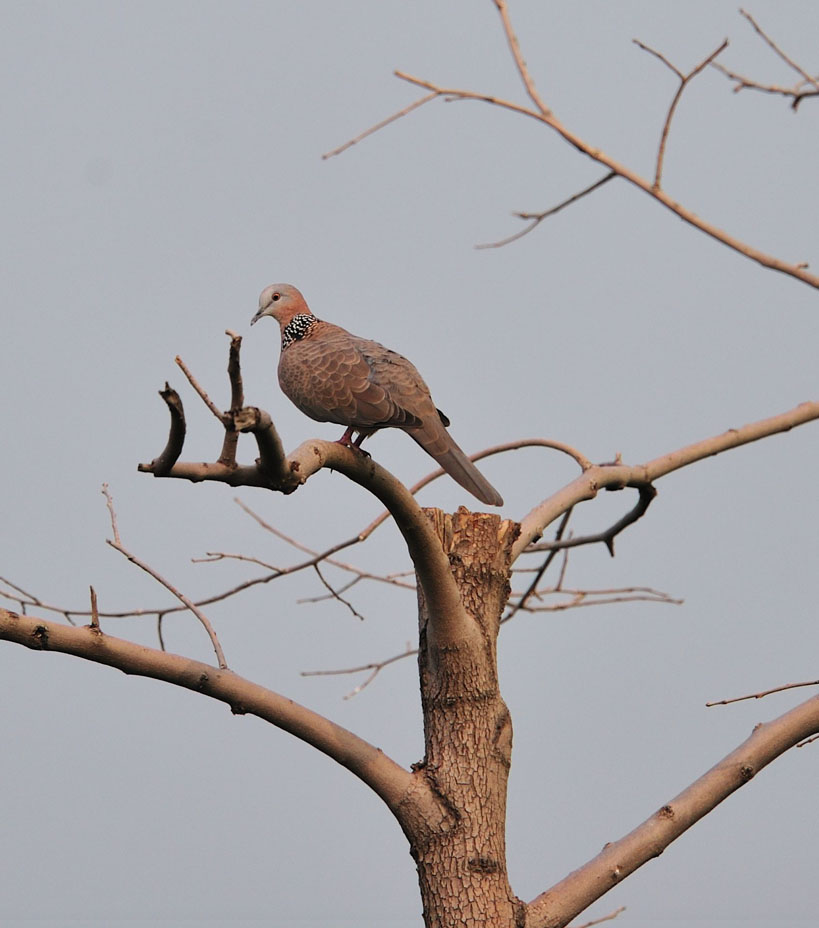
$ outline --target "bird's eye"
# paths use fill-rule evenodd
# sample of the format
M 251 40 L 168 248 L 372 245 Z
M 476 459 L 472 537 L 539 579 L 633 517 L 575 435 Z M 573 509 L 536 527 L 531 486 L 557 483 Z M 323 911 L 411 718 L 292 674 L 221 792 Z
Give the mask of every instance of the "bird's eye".
M 279 292 L 275 292 L 272 294 L 271 301 L 274 301 L 273 302 L 277 301 L 281 298 L 281 294 Z

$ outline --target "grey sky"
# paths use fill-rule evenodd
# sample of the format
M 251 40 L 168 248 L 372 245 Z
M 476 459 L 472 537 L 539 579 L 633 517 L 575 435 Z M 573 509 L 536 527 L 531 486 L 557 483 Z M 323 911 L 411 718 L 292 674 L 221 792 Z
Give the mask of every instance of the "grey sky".
M 356 533 L 379 509 L 361 489 L 328 472 L 291 497 L 150 479 L 135 470 L 165 445 L 167 415 L 155 392 L 168 380 L 182 391 L 190 426 L 184 458 L 214 460 L 221 435 L 172 361 L 180 353 L 219 404 L 227 400 L 225 328 L 241 331 L 247 402 L 272 411 L 288 448 L 313 435 L 334 439 L 340 430 L 308 421 L 281 396 L 275 381 L 278 336 L 272 323 L 247 328 L 260 290 L 275 280 L 298 285 L 316 314 L 405 353 L 420 369 L 465 450 L 537 435 L 570 442 L 592 459 L 638 461 L 815 398 L 819 311 L 814 290 L 747 262 L 616 181 L 505 249 L 478 251 L 471 246 L 518 231 L 510 212 L 550 207 L 603 174 L 544 128 L 477 103 L 433 104 L 325 163 L 319 156 L 419 96 L 390 74 L 395 67 L 443 83 L 523 99 L 492 2 L 343 2 L 5 3 L 0 42 L 2 89 L 2 279 L 5 385 L 0 574 L 48 601 L 82 609 L 92 582 L 105 610 L 165 604 L 167 596 L 103 543 L 110 531 L 100 484 L 111 484 L 125 543 L 197 599 L 259 573 L 252 566 L 190 563 L 210 550 L 241 553 L 284 565 L 295 559 L 231 502 L 236 495 L 280 529 L 318 548 Z M 348 773 L 287 735 L 194 695 L 70 658 L 0 647 L 0 740 L 5 747 L 1 809 L 7 861 L 0 870 L 0 922 L 13 926 L 35 918 L 57 926 L 123 919 L 176 927 L 200 922 L 420 926 L 417 878 L 402 835 L 382 805 Z M 685 600 L 683 607 L 637 604 L 516 618 L 501 636 L 502 686 L 516 726 L 508 828 L 511 885 L 527 900 L 633 827 L 744 739 L 756 722 L 782 713 L 806 692 L 706 711 L 704 701 L 816 677 L 817 428 L 811 425 L 665 478 L 648 516 L 617 541 L 617 558 L 595 548 L 572 556 L 566 582 L 575 587 L 653 586 Z M 510 3 L 524 53 L 545 99 L 573 130 L 648 176 L 676 79 L 631 42 L 637 36 L 688 70 L 728 36 L 725 65 L 778 84 L 794 80 L 728 2 Z M 791 752 L 590 911 L 589 918 L 627 904 L 622 924 L 791 926 L 816 917 L 816 747 Z M 342 698 L 361 678 L 302 678 L 299 671 L 349 666 L 397 653 L 415 636 L 414 596 L 374 586 L 357 591 L 363 624 L 337 603 L 296 604 L 323 591 L 311 576 L 271 584 L 211 611 L 232 669 L 327 714 L 409 765 L 423 755 L 413 661 L 396 664 L 353 701 Z M 664 174 L 667 191 L 705 218 L 785 260 L 819 262 L 815 196 L 816 109 L 749 92 L 734 95 L 726 78 L 709 70 L 686 90 L 672 129 Z M 504 516 L 517 518 L 575 474 L 564 457 L 529 450 L 485 463 L 484 472 L 505 497 Z M 758 0 L 749 9 L 802 65 L 816 70 L 816 4 Z M 373 438 L 370 453 L 408 483 L 430 470 L 430 461 L 399 432 Z M 210 661 L 208 642 L 195 619 L 177 616 L 165 626 L 168 648 Z M 349 558 L 384 572 L 408 566 L 392 528 Z M 603 527 L 633 503 L 625 494 L 608 494 L 577 513 L 575 532 Z M 450 509 L 472 501 L 450 480 L 423 491 L 423 503 Z M 154 622 L 107 620 L 104 630 L 155 645 Z

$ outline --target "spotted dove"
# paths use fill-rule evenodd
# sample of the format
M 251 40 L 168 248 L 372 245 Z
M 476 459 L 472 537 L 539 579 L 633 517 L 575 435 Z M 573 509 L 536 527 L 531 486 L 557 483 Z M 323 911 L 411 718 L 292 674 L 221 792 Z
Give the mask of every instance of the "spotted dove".
M 271 316 L 279 322 L 282 342 L 278 373 L 280 388 L 302 412 L 317 421 L 335 423 L 347 427 L 340 443 L 358 448 L 364 438 L 381 428 L 394 427 L 406 431 L 458 483 L 485 504 L 499 506 L 503 504 L 502 498 L 465 455 L 446 430 L 450 420 L 434 406 L 427 386 L 412 363 L 402 356 L 376 342 L 356 336 L 337 326 L 315 318 L 298 289 L 288 284 L 275 284 L 263 289 L 252 324 L 264 316 Z M 359 434 L 353 443 L 353 433 Z

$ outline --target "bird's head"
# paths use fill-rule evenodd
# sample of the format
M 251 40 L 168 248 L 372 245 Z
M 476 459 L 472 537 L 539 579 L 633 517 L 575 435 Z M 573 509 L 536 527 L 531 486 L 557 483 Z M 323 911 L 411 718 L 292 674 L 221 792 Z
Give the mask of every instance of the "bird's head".
M 271 316 L 279 322 L 282 329 L 295 316 L 301 314 L 312 315 L 300 291 L 290 284 L 272 284 L 264 289 L 260 295 L 258 310 L 251 321 L 251 325 L 265 316 Z

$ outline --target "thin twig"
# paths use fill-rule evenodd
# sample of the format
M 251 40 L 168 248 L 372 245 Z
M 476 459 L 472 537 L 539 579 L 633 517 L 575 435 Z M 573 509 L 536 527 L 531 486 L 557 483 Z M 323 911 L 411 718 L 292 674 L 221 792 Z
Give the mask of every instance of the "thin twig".
M 218 420 L 223 424 L 224 420 L 223 413 L 219 410 L 202 387 L 198 382 L 181 357 L 176 356 L 175 362 L 184 373 L 190 384 L 200 397 L 207 407 Z
M 385 127 L 391 123 L 405 116 L 414 110 L 436 98 L 437 94 L 432 92 L 407 105 L 408 106 L 369 128 L 363 132 L 334 149 L 321 155 L 322 161 L 342 153 L 365 138 Z
M 341 603 L 348 608 L 355 617 L 364 622 L 364 616 L 357 611 L 348 600 L 344 599 L 332 586 L 323 575 L 318 564 L 314 564 L 313 567 L 321 582 L 328 591 L 331 597 Z
M 209 620 L 199 608 L 193 602 L 147 564 L 129 551 L 122 545 L 117 525 L 117 520 L 112 498 L 107 484 L 103 484 L 102 492 L 105 497 L 110 516 L 114 540 L 107 539 L 107 543 L 132 563 L 147 573 L 174 596 L 189 610 L 197 617 L 205 629 L 210 639 L 216 655 L 219 667 L 227 670 L 227 664 L 217 636 Z
M 819 80 L 809 74 L 799 65 L 779 48 L 779 47 L 757 23 L 751 15 L 745 9 L 740 9 L 740 13 L 752 26 L 757 33 L 782 60 L 802 77 L 804 81 L 814 86 L 819 92 Z
M 570 928 L 592 928 L 595 926 L 614 919 L 626 910 L 626 906 L 621 906 L 607 915 L 587 922 L 577 926 L 570 926 Z
M 617 176 L 616 172 L 609 172 L 591 185 L 544 212 L 536 213 L 517 212 L 512 214 L 523 220 L 531 220 L 530 224 L 520 231 L 503 239 L 493 242 L 475 245 L 476 249 L 499 248 L 518 240 L 531 232 L 544 220 L 584 197 Z
M 683 600 L 674 598 L 662 591 L 655 590 L 649 587 L 626 587 L 618 589 L 576 590 L 565 588 L 562 583 L 563 574 L 555 588 L 546 588 L 534 591 L 533 596 L 539 599 L 546 595 L 560 594 L 573 597 L 566 602 L 537 605 L 527 604 L 521 607 L 523 611 L 532 613 L 545 612 L 559 612 L 582 607 L 617 604 L 627 602 L 648 602 L 678 605 L 683 604 Z
M 721 705 L 726 705 L 746 700 L 755 699 L 759 699 L 775 693 L 781 692 L 796 688 L 819 685 L 819 680 L 786 684 L 763 691 L 738 697 L 724 699 L 705 703 L 706 707 L 711 707 Z
M 410 656 L 417 654 L 417 650 L 408 643 L 404 651 L 380 662 L 374 662 L 350 668 L 313 671 L 302 671 L 300 676 L 319 676 L 342 675 L 371 671 L 365 680 L 344 696 L 344 699 L 350 699 L 359 693 L 370 684 L 384 667 Z

